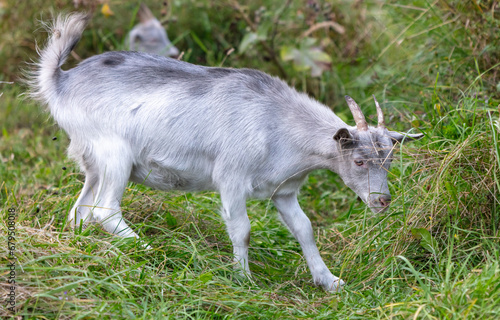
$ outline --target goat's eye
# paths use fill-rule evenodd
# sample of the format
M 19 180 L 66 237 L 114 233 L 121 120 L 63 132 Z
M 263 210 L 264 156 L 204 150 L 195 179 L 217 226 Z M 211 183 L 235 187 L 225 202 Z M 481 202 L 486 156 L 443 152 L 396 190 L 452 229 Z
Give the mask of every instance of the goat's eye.
M 364 161 L 360 160 L 354 160 L 354 163 L 358 166 L 362 166 L 364 163 Z

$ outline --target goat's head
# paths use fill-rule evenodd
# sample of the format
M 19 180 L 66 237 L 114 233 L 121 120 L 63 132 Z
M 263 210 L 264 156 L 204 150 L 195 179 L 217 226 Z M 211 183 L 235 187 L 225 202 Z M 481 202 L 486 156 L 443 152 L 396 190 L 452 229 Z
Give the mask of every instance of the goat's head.
M 129 43 L 130 50 L 134 50 L 156 54 L 166 56 L 174 57 L 178 55 L 179 51 L 170 41 L 165 30 L 160 22 L 154 16 L 150 10 L 145 4 L 141 3 L 138 13 L 140 23 L 131 30 L 129 37 L 130 45 Z
M 378 127 L 369 127 L 360 108 L 351 97 L 346 96 L 346 100 L 353 115 L 356 123 L 356 128 L 341 128 L 335 134 L 333 138 L 338 144 L 339 156 L 340 158 L 336 170 L 343 180 L 375 213 L 384 211 L 389 207 L 391 200 L 391 196 L 388 188 L 387 179 L 387 175 L 392 159 L 394 144 L 400 142 L 421 139 L 424 134 L 403 134 L 396 132 L 387 130 L 385 126 L 384 117 L 381 109 L 377 101 L 374 96 L 378 117 Z

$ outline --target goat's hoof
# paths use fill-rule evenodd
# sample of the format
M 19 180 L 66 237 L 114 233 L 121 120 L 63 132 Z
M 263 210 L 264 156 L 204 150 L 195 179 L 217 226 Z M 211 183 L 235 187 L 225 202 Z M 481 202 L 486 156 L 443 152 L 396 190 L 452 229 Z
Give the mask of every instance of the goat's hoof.
M 328 286 L 328 288 L 325 287 L 324 289 L 327 291 L 332 292 L 338 292 L 342 291 L 343 287 L 345 284 L 345 283 L 342 279 L 338 279 L 338 277 L 332 284 Z
M 141 240 L 139 240 L 140 242 L 140 247 L 141 247 L 146 250 L 148 251 L 152 251 L 154 248 L 150 246 L 150 245 L 145 242 Z
M 316 280 L 315 283 L 321 286 L 325 291 L 332 292 L 338 292 L 342 291 L 342 288 L 345 284 L 345 282 L 337 277 L 333 276 L 331 274 L 321 279 Z
M 86 230 L 90 225 L 92 223 L 90 223 L 84 222 L 86 223 L 76 224 L 73 226 L 72 225 L 72 229 L 76 231 L 80 231 L 81 230 L 82 232 Z

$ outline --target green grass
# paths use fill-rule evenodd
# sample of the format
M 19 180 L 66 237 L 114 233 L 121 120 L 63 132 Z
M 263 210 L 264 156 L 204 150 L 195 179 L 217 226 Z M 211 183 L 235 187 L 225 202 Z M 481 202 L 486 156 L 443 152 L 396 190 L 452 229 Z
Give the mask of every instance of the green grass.
M 77 166 L 66 157 L 67 137 L 38 105 L 19 96 L 26 89 L 17 83 L 22 62 L 35 58 L 34 39 L 43 40 L 44 33 L 34 32 L 41 11 L 46 21 L 52 11 L 71 10 L 71 5 L 41 0 L 35 6 L 9 0 L 0 9 L 0 81 L 14 81 L 0 84 L 0 130 L 0 237 L 0 317 L 22 316 L 26 319 L 221 319 L 226 318 L 257 319 L 496 319 L 500 317 L 500 173 L 499 8 L 490 1 L 416 1 L 403 5 L 395 1 L 366 1 L 354 6 L 349 0 L 311 6 L 305 1 L 286 3 L 264 0 L 237 7 L 234 1 L 217 2 L 194 0 L 185 6 L 171 0 L 168 12 L 170 37 L 185 54 L 182 60 L 211 66 L 250 67 L 279 75 L 279 63 L 286 73 L 286 81 L 328 105 L 349 123 L 353 123 L 342 96 L 347 93 L 358 101 L 367 115 L 375 115 L 371 95 L 375 93 L 385 110 L 390 129 L 423 132 L 426 138 L 398 149 L 389 178 L 393 201 L 389 211 L 377 215 L 368 210 L 334 173 L 323 171 L 313 172 L 301 191 L 300 204 L 312 222 L 321 255 L 334 274 L 348 282 L 343 292 L 331 295 L 314 286 L 299 245 L 280 222 L 271 201 L 248 201 L 251 224 L 250 259 L 251 281 L 234 272 L 230 242 L 219 214 L 220 200 L 216 193 L 159 192 L 134 183 L 128 186 L 122 205 L 125 218 L 154 249 L 146 251 L 140 244 L 110 236 L 98 226 L 72 231 L 66 225 L 66 216 L 81 189 L 83 177 Z M 136 2 L 122 0 L 110 2 L 116 15 L 107 19 L 99 14 L 100 7 L 75 52 L 83 58 L 106 50 L 123 49 L 123 40 L 132 24 Z M 315 24 L 332 18 L 346 29 L 344 34 L 321 29 L 311 33 L 331 59 L 331 67 L 316 77 L 279 57 L 281 48 L 297 46 L 301 34 Z M 15 262 L 17 266 L 16 313 L 6 310 L 8 265 L 7 231 L 8 207 L 16 210 Z M 241 40 L 250 31 L 245 16 L 258 28 L 269 29 L 264 43 L 254 42 L 244 53 L 237 51 Z M 273 58 L 265 46 L 274 50 L 277 60 Z M 158 13 L 161 5 L 150 3 Z

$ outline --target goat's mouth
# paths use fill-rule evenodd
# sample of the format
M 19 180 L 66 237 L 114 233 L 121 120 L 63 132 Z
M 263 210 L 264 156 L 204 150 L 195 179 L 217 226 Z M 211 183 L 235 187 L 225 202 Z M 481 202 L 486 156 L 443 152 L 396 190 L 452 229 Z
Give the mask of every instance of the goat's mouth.
M 389 206 L 373 205 L 371 205 L 369 206 L 373 213 L 382 213 L 388 210 Z
M 362 195 L 358 195 L 358 199 L 362 200 L 372 211 L 374 213 L 382 213 L 386 211 L 390 207 L 391 201 L 391 197 L 390 193 L 377 193 L 373 192 L 371 193 Z
M 388 194 L 379 194 L 381 195 L 377 195 L 374 199 L 369 199 L 368 205 L 372 211 L 372 212 L 377 213 L 382 213 L 386 211 L 390 207 L 391 201 L 391 196 Z

